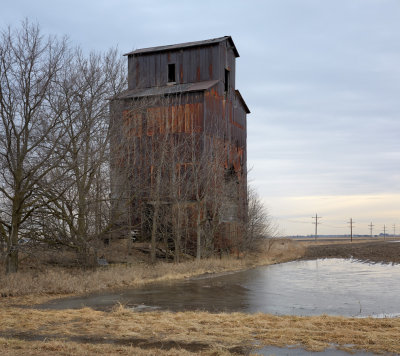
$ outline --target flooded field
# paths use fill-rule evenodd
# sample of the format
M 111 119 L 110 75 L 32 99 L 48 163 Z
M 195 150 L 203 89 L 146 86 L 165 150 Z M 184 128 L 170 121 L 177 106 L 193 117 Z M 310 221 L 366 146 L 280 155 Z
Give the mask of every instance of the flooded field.
M 139 288 L 110 293 L 97 293 L 86 296 L 57 300 L 39 307 L 47 309 L 57 309 L 78 308 L 88 306 L 101 310 L 107 310 L 117 303 L 121 303 L 136 310 L 169 310 L 173 311 L 202 310 L 213 312 L 232 312 L 236 311 L 252 313 L 258 312 L 285 315 L 316 315 L 323 314 L 364 317 L 368 316 L 381 317 L 400 316 L 400 266 L 396 265 L 369 264 L 343 259 L 326 259 L 322 260 L 298 261 L 262 267 L 246 271 L 210 277 L 206 276 L 180 282 L 157 284 Z

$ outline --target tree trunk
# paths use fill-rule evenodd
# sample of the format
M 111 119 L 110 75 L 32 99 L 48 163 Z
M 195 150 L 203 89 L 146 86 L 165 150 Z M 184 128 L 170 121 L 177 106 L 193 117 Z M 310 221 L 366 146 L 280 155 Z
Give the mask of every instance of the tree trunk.
M 151 262 L 154 263 L 156 262 L 156 241 L 158 224 L 159 220 L 160 206 L 160 196 L 161 186 L 162 170 L 164 166 L 164 162 L 166 153 L 166 145 L 167 141 L 166 136 L 160 148 L 161 150 L 160 155 L 160 159 L 156 168 L 156 180 L 155 184 L 156 184 L 154 191 L 154 209 L 152 225 L 151 240 Z
M 198 204 L 197 213 L 196 229 L 197 239 L 197 248 L 196 259 L 199 260 L 201 259 L 201 211 L 200 204 Z
M 156 261 L 156 242 L 157 228 L 158 220 L 159 208 L 159 204 L 155 202 L 154 207 L 152 223 L 151 240 L 151 254 L 150 252 L 151 259 L 151 263 L 155 263 Z
M 175 250 L 174 259 L 175 263 L 179 263 L 180 261 L 180 241 L 178 237 L 176 240 L 175 238 Z
M 6 272 L 7 274 L 12 273 L 16 273 L 18 270 L 18 228 L 14 227 L 13 227 L 10 238 L 7 251 L 6 262 Z
M 6 245 L 7 234 L 5 229 L 4 228 L 3 224 L 0 221 L 0 253 L 3 253 L 5 251 Z
M 180 262 L 180 258 L 181 250 L 180 252 L 181 236 L 182 231 L 181 226 L 181 207 L 178 202 L 177 206 L 177 210 L 176 214 L 177 214 L 175 222 L 175 231 L 174 242 L 175 250 L 174 259 L 175 263 L 179 263 Z
M 6 257 L 6 274 L 15 273 L 18 271 L 18 250 L 19 249 L 15 248 L 8 252 L 8 253 Z
M 87 245 L 88 238 L 87 234 L 88 232 L 86 220 L 87 215 L 86 202 L 84 190 L 82 187 L 78 187 L 78 202 L 77 235 L 77 241 L 80 246 L 79 246 L 77 251 L 79 256 L 78 256 L 82 263 L 85 268 L 90 265 L 90 255 L 89 257 L 90 250 L 88 244 Z
M 18 270 L 18 239 L 19 229 L 21 218 L 21 214 L 20 210 L 21 202 L 20 195 L 16 194 L 14 197 L 12 213 L 12 226 L 10 234 L 7 243 L 6 269 L 6 274 L 12 273 L 16 273 Z

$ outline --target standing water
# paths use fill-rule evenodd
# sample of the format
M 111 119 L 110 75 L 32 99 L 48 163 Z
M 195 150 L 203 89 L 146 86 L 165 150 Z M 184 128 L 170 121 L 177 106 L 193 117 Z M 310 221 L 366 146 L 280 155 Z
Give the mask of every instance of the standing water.
M 365 317 L 370 316 L 380 317 L 400 315 L 400 266 L 369 264 L 343 259 L 325 259 L 323 260 L 299 261 L 261 267 L 241 272 L 225 274 L 210 278 L 201 277 L 183 281 L 149 285 L 145 287 L 110 293 L 98 293 L 80 297 L 57 300 L 40 307 L 54 309 L 79 308 L 86 306 L 104 310 L 119 302 L 137 310 L 148 310 L 155 309 L 176 311 L 193 310 L 204 310 L 212 312 L 231 312 L 235 311 L 252 313 L 259 312 L 284 315 L 317 315 L 322 314 Z

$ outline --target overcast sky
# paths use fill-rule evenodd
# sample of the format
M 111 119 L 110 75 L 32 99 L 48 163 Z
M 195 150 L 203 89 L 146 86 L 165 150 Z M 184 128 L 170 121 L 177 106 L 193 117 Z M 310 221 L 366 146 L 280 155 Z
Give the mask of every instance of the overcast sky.
M 257 189 L 270 212 L 276 219 L 283 234 L 312 234 L 314 230 L 311 217 L 317 214 L 323 217 L 318 229 L 321 234 L 349 234 L 348 222 L 351 217 L 356 222 L 354 233 L 368 233 L 370 221 L 374 224 L 374 233 L 382 233 L 384 223 L 392 234 L 394 225 L 400 230 L 400 0 L 332 0 L 196 1 L 74 0 L 62 1 L 26 0 L 2 0 L 0 15 L 0 25 L 3 30 L 7 25 L 18 26 L 25 17 L 39 24 L 45 34 L 67 35 L 72 45 L 79 45 L 88 50 L 102 51 L 115 46 L 123 53 L 139 48 L 178 43 L 231 35 L 240 54 L 237 60 L 236 84 L 251 110 L 248 120 L 248 164 L 252 183 Z

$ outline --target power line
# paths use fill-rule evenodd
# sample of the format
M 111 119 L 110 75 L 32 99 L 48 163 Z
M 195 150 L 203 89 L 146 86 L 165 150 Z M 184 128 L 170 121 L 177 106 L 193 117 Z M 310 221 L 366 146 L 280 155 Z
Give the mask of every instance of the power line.
M 312 222 L 312 224 L 315 224 L 315 242 L 317 239 L 318 231 L 317 226 L 322 223 L 318 222 L 318 219 L 320 219 L 323 217 L 318 217 L 317 213 L 314 218 L 313 216 L 312 219 L 315 219 L 315 222 Z
M 372 239 L 372 233 L 374 225 L 372 223 L 372 222 L 368 225 L 370 229 L 370 235 Z
M 351 243 L 352 241 L 353 233 L 353 229 L 354 223 L 352 218 L 349 219 L 351 220 L 347 223 L 350 224 L 350 231 Z
M 296 223 L 301 224 L 299 223 L 304 224 L 309 224 L 309 222 L 307 221 L 303 221 L 288 219 L 282 219 L 280 220 L 284 220 L 291 223 Z
M 324 222 L 324 226 L 332 228 L 339 229 L 347 228 L 347 226 L 332 225 L 325 223 Z

